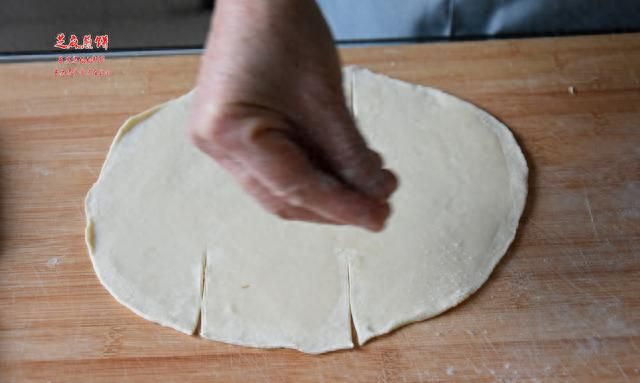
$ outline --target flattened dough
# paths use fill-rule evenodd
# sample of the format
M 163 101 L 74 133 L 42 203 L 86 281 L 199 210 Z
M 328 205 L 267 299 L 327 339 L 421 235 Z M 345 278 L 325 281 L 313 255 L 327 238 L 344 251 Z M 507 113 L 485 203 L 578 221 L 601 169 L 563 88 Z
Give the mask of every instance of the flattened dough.
M 527 166 L 521 151 L 509 130 L 492 116 L 472 105 L 435 89 L 408 84 L 363 70 L 355 70 L 353 76 L 353 107 L 357 120 L 369 142 L 383 154 L 388 166 L 398 172 L 401 185 L 392 200 L 394 212 L 386 230 L 378 236 L 355 231 L 344 234 L 344 242 L 355 256 L 350 257 L 351 308 L 360 344 L 408 323 L 432 317 L 456 305 L 473 293 L 484 283 L 513 240 L 525 202 L 527 187 Z
M 196 184 L 189 179 L 214 176 L 215 171 L 201 159 L 196 151 L 189 148 L 187 141 L 179 131 L 186 115 L 188 95 L 128 119 L 115 138 L 97 182 L 88 193 L 85 203 L 87 222 L 86 237 L 95 271 L 102 283 L 116 299 L 144 318 L 189 334 L 196 328 L 201 303 L 201 285 L 205 247 L 202 238 L 206 230 L 197 203 L 207 203 L 205 193 L 216 191 L 212 184 Z M 188 199 L 196 203 L 185 203 Z
M 382 153 L 387 163 L 399 175 L 401 186 L 391 201 L 395 210 L 385 231 L 376 235 L 360 229 L 284 221 L 265 213 L 220 167 L 190 144 L 185 134 L 191 93 L 129 119 L 117 134 L 99 178 L 86 198 L 87 241 L 96 273 L 110 293 L 140 316 L 189 334 L 193 333 L 201 316 L 200 335 L 215 340 L 257 347 L 289 347 L 313 354 L 351 347 L 350 308 L 359 343 L 408 323 L 432 317 L 460 303 L 483 284 L 513 239 L 526 197 L 527 164 L 509 129 L 477 107 L 434 89 L 408 84 L 358 68 L 345 69 L 345 92 L 361 129 L 370 144 Z

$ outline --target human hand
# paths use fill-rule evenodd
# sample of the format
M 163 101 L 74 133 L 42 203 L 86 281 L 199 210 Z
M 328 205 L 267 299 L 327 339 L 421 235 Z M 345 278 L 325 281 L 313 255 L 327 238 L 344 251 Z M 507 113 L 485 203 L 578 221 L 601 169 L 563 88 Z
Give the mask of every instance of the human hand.
M 283 218 L 337 224 L 354 224 L 373 231 L 380 231 L 390 213 L 389 198 L 398 185 L 395 176 L 384 168 L 381 157 L 369 148 L 357 129 L 347 108 L 343 93 L 339 60 L 330 32 L 314 0 L 219 0 L 201 67 L 195 103 L 189 127 L 189 134 L 197 146 L 212 157 L 234 176 L 244 189 L 259 201 L 263 207 Z

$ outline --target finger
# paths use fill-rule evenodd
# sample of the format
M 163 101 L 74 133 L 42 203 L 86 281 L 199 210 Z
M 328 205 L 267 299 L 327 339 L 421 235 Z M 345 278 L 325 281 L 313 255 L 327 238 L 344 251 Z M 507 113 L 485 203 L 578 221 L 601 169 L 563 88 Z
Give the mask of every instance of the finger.
M 340 224 L 340 222 L 328 219 L 309 210 L 304 208 L 290 205 L 283 199 L 274 195 L 263 185 L 256 179 L 250 176 L 244 175 L 238 179 L 243 188 L 251 195 L 268 211 L 286 220 L 292 220 L 332 224 Z
M 268 211 L 284 219 L 339 225 L 341 223 L 321 216 L 306 209 L 289 205 L 286 201 L 281 198 L 275 196 L 257 180 L 249 175 L 242 167 L 240 162 L 225 155 L 218 158 L 218 163 L 230 173 L 240 184 L 246 192 L 256 199 L 261 206 Z
M 284 199 L 292 206 L 302 207 L 329 220 L 347 224 L 354 224 L 376 231 L 381 229 L 390 212 L 390 208 L 388 204 L 362 195 L 349 189 L 335 179 L 313 167 L 303 151 L 281 130 L 269 128 L 263 125 L 253 125 L 250 139 L 244 150 L 235 153 L 249 172 L 275 195 Z
M 375 198 L 385 200 L 397 189 L 398 181 L 394 174 L 383 168 L 383 161 L 380 155 L 368 147 L 366 141 L 357 129 L 353 119 L 345 107 L 340 107 L 339 111 L 324 119 L 328 132 L 313 138 L 318 143 L 323 154 L 323 161 L 344 181 L 359 191 Z
M 338 167 L 342 166 L 342 170 L 339 172 L 343 178 L 360 190 L 373 197 L 383 200 L 388 199 L 398 187 L 398 181 L 396 177 L 390 170 L 383 168 L 383 161 L 381 156 L 376 152 L 367 148 L 363 150 L 360 155 L 354 155 L 350 157 L 347 154 L 337 158 L 338 163 Z
M 300 221 L 329 224 L 336 225 L 343 225 L 342 223 L 331 220 L 323 217 L 313 212 L 306 209 L 291 206 L 287 206 L 278 212 L 278 216 L 286 220 Z

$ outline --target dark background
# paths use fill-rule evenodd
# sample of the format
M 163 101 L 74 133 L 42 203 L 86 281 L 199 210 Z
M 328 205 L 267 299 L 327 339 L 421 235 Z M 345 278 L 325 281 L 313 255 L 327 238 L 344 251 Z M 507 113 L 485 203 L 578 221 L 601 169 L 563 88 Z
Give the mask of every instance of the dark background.
M 601 33 L 640 31 L 640 0 L 363 0 L 318 0 L 338 42 L 342 44 L 358 44 L 388 42 L 431 41 Z M 115 0 L 107 1 L 47 0 L 0 0 L 0 56 L 35 53 L 60 53 L 53 47 L 57 33 L 76 34 L 81 38 L 85 34 L 109 34 L 109 51 L 201 48 L 205 41 L 214 0 Z

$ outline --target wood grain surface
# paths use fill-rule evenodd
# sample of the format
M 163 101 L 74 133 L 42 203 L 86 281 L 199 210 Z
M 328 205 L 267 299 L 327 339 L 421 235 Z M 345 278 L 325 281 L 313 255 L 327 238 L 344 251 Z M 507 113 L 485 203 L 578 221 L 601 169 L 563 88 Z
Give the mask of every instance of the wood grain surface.
M 377 47 L 342 50 L 343 60 L 408 81 L 437 87 L 474 103 L 494 114 L 512 129 L 524 149 L 531 168 L 529 200 L 516 241 L 484 287 L 465 303 L 434 319 L 405 327 L 355 350 L 313 356 L 290 350 L 261 350 L 208 341 L 147 322 L 117 303 L 97 281 L 83 242 L 83 197 L 96 178 L 114 134 L 126 117 L 191 89 L 200 59 L 196 56 L 110 59 L 98 67 L 112 71 L 109 77 L 53 77 L 57 62 L 0 65 L 0 382 L 461 382 L 640 382 L 640 34 L 623 35 Z

